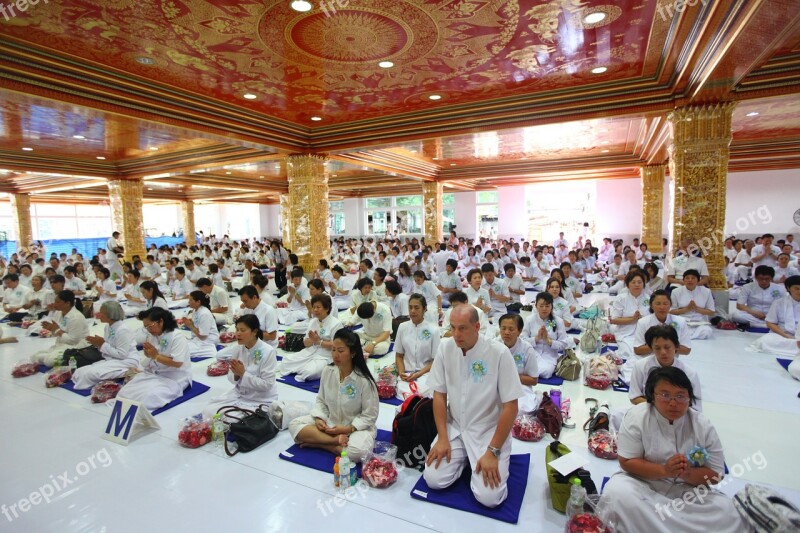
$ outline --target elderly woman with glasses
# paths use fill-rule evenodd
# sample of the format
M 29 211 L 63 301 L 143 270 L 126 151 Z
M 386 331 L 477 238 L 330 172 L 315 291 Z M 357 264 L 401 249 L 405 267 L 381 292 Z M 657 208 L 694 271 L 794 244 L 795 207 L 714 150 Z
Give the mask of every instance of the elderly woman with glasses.
M 619 460 L 621 471 L 614 475 L 606 485 L 598 508 L 605 508 L 604 518 L 618 532 L 653 532 L 692 531 L 738 532 L 751 530 L 736 511 L 731 499 L 712 488 L 723 479 L 724 461 L 722 445 L 716 431 L 710 422 L 701 412 L 690 408 L 695 402 L 694 388 L 691 380 L 683 370 L 674 366 L 659 366 L 650 370 L 645 387 L 645 402 L 633 406 L 626 414 L 617 438 Z
M 106 301 L 101 305 L 99 313 L 99 321 L 105 325 L 103 336 L 91 335 L 86 337 L 86 341 L 98 351 L 102 359 L 94 363 L 79 368 L 73 373 L 72 380 L 76 389 L 87 389 L 104 380 L 111 380 L 121 378 L 131 368 L 139 366 L 139 359 L 133 331 L 125 322 L 125 312 L 119 303 L 115 301 Z

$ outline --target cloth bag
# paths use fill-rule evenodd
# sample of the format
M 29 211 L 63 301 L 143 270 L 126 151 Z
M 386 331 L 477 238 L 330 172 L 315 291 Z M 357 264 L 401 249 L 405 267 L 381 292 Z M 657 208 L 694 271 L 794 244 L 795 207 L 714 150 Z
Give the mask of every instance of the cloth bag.
M 577 477 L 581 480 L 581 484 L 586 490 L 587 495 L 598 493 L 595 485 L 588 470 L 580 468 L 565 476 L 561 474 L 554 468 L 550 466 L 550 462 L 558 458 L 571 452 L 571 450 L 565 445 L 556 440 L 546 447 L 546 459 L 545 459 L 549 489 L 552 504 L 554 509 L 565 514 L 567 503 L 570 497 L 571 487 L 570 479 Z
M 555 375 L 569 381 L 573 381 L 579 378 L 581 371 L 581 363 L 573 349 L 566 349 L 564 354 L 560 356 L 556 364 Z

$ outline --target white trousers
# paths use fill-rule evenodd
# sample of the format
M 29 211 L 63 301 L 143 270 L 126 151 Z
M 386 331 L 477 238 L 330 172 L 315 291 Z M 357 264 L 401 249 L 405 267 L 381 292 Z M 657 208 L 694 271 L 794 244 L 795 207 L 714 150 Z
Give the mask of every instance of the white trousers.
M 347 454 L 351 461 L 360 462 L 366 458 L 367 454 L 373 450 L 375 441 L 376 431 L 374 430 L 367 430 L 355 431 L 349 435 L 348 444 L 346 448 Z M 316 421 L 314 417 L 310 415 L 306 415 L 295 419 L 289 425 L 289 431 L 293 440 L 297 443 L 297 436 L 300 431 L 307 426 L 311 426 L 315 425 Z
M 136 366 L 133 362 L 114 360 L 112 359 L 99 361 L 76 369 L 72 376 L 72 380 L 76 389 L 87 389 L 92 387 L 103 380 L 112 380 L 122 378 L 129 369 Z

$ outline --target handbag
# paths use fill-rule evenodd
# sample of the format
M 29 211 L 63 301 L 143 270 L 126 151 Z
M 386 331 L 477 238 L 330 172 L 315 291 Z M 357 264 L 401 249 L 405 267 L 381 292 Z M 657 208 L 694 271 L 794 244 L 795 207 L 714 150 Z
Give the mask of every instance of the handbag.
M 578 469 L 565 476 L 561 474 L 554 468 L 550 466 L 551 462 L 556 459 L 571 452 L 571 450 L 565 445 L 556 440 L 546 447 L 546 459 L 545 459 L 549 489 L 553 508 L 561 513 L 565 513 L 567 503 L 569 499 L 572 485 L 569 480 L 576 477 L 581 480 L 581 486 L 585 488 L 587 495 L 598 493 L 589 471 L 583 468 Z
M 555 439 L 558 439 L 563 423 L 563 417 L 560 409 L 552 400 L 547 392 L 542 394 L 542 399 L 535 413 L 537 418 L 542 424 L 547 432 Z
M 67 365 L 72 357 L 74 357 L 77 364 L 77 368 L 90 365 L 103 359 L 101 352 L 93 346 L 89 346 L 81 349 L 68 349 L 64 351 L 62 358 L 62 364 Z
M 580 349 L 585 353 L 593 353 L 598 350 L 600 343 L 600 336 L 597 317 L 593 317 L 588 320 L 587 327 L 580 339 Z
M 268 412 L 260 406 L 254 411 L 233 406 L 223 406 L 216 412 L 223 416 L 221 417 L 236 420 L 229 425 L 229 438 L 225 439 L 224 444 L 226 454 L 231 457 L 240 452 L 249 452 L 257 448 L 261 445 L 271 440 L 278 434 L 280 430 L 269 416 Z M 229 439 L 231 439 L 237 443 L 237 449 L 231 452 L 229 448 Z
M 569 381 L 574 381 L 580 376 L 581 370 L 581 363 L 573 350 L 568 348 L 563 355 L 560 356 L 556 364 L 555 375 Z
M 392 319 L 392 329 L 391 340 L 394 341 L 399 327 L 402 323 L 410 320 L 409 316 L 400 316 Z
M 298 352 L 305 348 L 304 341 L 305 335 L 297 333 L 286 333 L 284 337 L 283 345 L 281 347 L 284 351 L 289 352 Z

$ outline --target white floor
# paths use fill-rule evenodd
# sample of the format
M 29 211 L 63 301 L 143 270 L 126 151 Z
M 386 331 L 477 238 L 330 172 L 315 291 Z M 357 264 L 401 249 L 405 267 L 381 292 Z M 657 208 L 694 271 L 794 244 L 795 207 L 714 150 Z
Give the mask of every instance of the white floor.
M 0 451 L 0 469 L 2 473 L 0 531 L 69 533 L 81 531 L 140 532 L 149 527 L 161 532 L 173 529 L 193 531 L 280 531 L 319 528 L 352 530 L 354 523 L 381 529 L 382 533 L 418 531 L 563 531 L 564 517 L 550 508 L 543 456 L 550 437 L 538 443 L 513 442 L 514 453 L 532 453 L 531 471 L 519 523 L 515 526 L 411 499 L 409 493 L 420 474 L 412 470 L 403 471 L 397 484 L 385 490 L 371 489 L 347 502 L 333 500 L 332 476 L 280 460 L 277 454 L 292 444 L 286 431 L 256 451 L 231 458 L 208 446 L 192 451 L 177 444 L 179 420 L 199 412 L 204 404 L 230 386 L 225 378 L 208 378 L 204 371 L 210 360 L 194 364 L 195 380 L 212 386 L 209 392 L 156 417 L 163 429 L 141 437 L 125 448 L 100 439 L 111 409 L 65 390 L 45 388 L 43 374 L 16 380 L 9 375 L 13 364 L 52 341 L 21 337 L 21 330 L 3 325 L 5 335 L 20 335 L 21 343 L 0 345 Z M 701 376 L 705 411 L 715 425 L 725 446 L 727 463 L 734 474 L 742 474 L 722 489 L 732 494 L 747 481 L 770 484 L 800 506 L 800 462 L 796 461 L 800 429 L 800 385 L 776 363 L 774 357 L 744 350 L 758 336 L 734 331 L 717 331 L 715 340 L 696 342 L 688 360 Z M 619 406 L 628 405 L 627 394 L 589 389 L 579 381 L 564 383 L 563 396 L 571 398 L 576 429 L 563 430 L 561 441 L 589 458 L 589 468 L 597 484 L 617 470 L 617 462 L 598 459 L 587 454 L 585 433 L 580 429 L 589 413 L 583 402 L 588 396 Z M 315 395 L 286 385 L 278 385 L 282 399 L 313 401 Z M 382 404 L 378 427 L 390 430 L 395 408 Z M 61 490 L 41 489 L 55 482 Z M 32 493 L 46 494 L 49 504 L 43 501 Z M 64 488 L 64 473 L 72 482 Z M 29 507 L 21 499 L 37 504 Z

